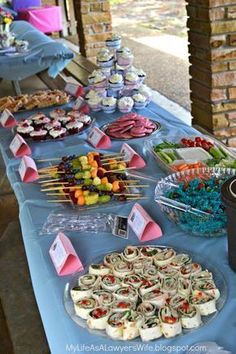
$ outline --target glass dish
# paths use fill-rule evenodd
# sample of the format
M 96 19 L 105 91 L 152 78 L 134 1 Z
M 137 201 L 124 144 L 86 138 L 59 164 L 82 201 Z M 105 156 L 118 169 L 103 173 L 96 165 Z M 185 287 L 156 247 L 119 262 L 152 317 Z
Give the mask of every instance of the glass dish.
M 192 136 L 188 136 L 184 135 L 180 136 L 178 132 L 178 134 L 164 137 L 155 137 L 144 142 L 144 149 L 149 153 L 153 155 L 157 161 L 158 165 L 163 171 L 167 173 L 171 173 L 176 172 L 175 166 L 179 164 L 185 164 L 183 163 L 192 164 L 200 161 L 196 159 L 183 160 L 179 155 L 179 159 L 177 154 L 176 160 L 171 163 L 168 163 L 161 158 L 160 155 L 155 152 L 154 147 L 159 144 L 164 142 L 168 142 L 181 145 L 181 149 L 185 146 L 181 143 L 181 139 L 184 138 L 194 140 L 197 136 L 197 135 Z M 212 137 L 205 135 L 201 135 L 200 132 L 198 136 L 210 142 L 216 147 L 222 149 L 227 154 L 227 158 L 225 160 L 236 160 L 236 153 L 227 148 L 225 145 Z M 208 167 L 206 160 L 202 160 L 202 167 Z M 177 148 L 169 149 L 167 147 L 166 151 L 171 150 L 175 152 Z M 212 156 L 209 161 L 215 162 Z M 225 166 L 220 166 L 216 165 L 215 167 L 223 167 Z M 235 167 L 236 169 L 236 162 Z M 210 166 L 213 167 L 215 166 Z
M 151 119 L 148 120 L 153 123 L 155 126 L 155 127 L 152 133 L 142 137 L 133 137 L 128 139 L 124 138 L 116 138 L 109 135 L 106 131 L 109 127 L 112 122 L 111 123 L 107 123 L 101 126 L 100 129 L 105 133 L 113 140 L 122 140 L 122 141 L 126 140 L 130 140 L 137 139 L 146 138 L 157 133 L 161 130 L 161 124 L 158 122 Z
M 183 249 L 179 249 L 174 247 L 175 251 L 179 253 L 186 253 L 192 258 L 193 262 L 201 264 L 202 268 L 210 271 L 213 275 L 213 279 L 217 288 L 218 288 L 220 292 L 220 296 L 216 303 L 217 312 L 207 316 L 202 316 L 202 324 L 198 328 L 194 329 L 183 329 L 182 334 L 180 335 L 185 335 L 190 334 L 200 328 L 207 324 L 214 319 L 221 310 L 226 302 L 227 296 L 227 285 L 224 276 L 219 269 L 209 262 L 209 261 L 198 254 L 188 252 Z M 67 313 L 74 322 L 79 326 L 88 330 L 91 334 L 105 337 L 111 339 L 113 339 L 107 335 L 105 331 L 97 330 L 88 328 L 86 321 L 76 315 L 75 312 L 73 302 L 70 295 L 70 291 L 77 283 L 79 277 L 87 273 L 88 273 L 89 265 L 92 264 L 96 264 L 102 262 L 104 257 L 107 254 L 103 254 L 93 259 L 89 259 L 85 267 L 84 271 L 75 274 L 71 276 L 71 280 L 66 283 L 64 291 L 64 306 Z M 149 245 L 145 247 L 162 248 L 174 248 L 170 246 Z M 123 251 L 124 250 L 111 250 L 108 254 L 115 252 L 119 253 Z M 136 337 L 138 338 L 131 340 L 137 342 L 141 342 L 141 337 Z M 159 340 L 169 340 L 162 336 Z M 136 246 L 140 248 L 143 246 Z
M 182 182 L 188 182 L 197 177 L 200 181 L 208 181 L 211 177 L 222 178 L 229 178 L 235 175 L 235 169 L 213 168 L 201 168 L 199 169 L 194 169 L 172 174 L 160 180 L 157 184 L 155 191 L 155 200 L 159 205 L 161 209 L 167 217 L 185 231 L 196 236 L 209 237 L 217 237 L 222 235 L 226 235 L 226 225 L 222 228 L 216 229 L 213 231 L 216 220 L 213 213 L 208 215 L 210 216 L 193 214 L 191 211 L 193 205 L 181 203 L 174 199 L 167 198 L 172 205 L 174 206 L 168 205 L 168 200 L 165 200 L 167 192 L 174 190 Z

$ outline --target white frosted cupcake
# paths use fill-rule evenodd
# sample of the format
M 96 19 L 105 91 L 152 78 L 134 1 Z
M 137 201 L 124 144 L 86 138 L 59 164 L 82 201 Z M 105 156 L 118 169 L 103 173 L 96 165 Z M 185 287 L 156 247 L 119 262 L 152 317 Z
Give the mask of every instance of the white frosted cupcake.
M 48 132 L 46 131 L 48 130 L 40 129 L 38 130 L 34 130 L 30 133 L 30 137 L 34 140 L 36 141 L 45 140 Z
M 35 130 L 34 129 L 33 126 L 26 124 L 25 125 L 21 124 L 22 125 L 18 125 L 16 129 L 17 133 L 19 133 L 22 137 L 27 138 L 29 137 L 31 132 Z
M 102 97 L 98 95 L 97 95 L 92 97 L 88 100 L 88 104 L 91 109 L 91 110 L 96 112 L 101 110 L 102 106 L 101 107 Z
M 118 107 L 120 111 L 120 112 L 125 113 L 127 113 L 131 111 L 133 107 L 134 103 L 133 99 L 130 97 L 123 97 L 118 100 Z
M 141 109 L 145 107 L 147 103 L 147 98 L 143 95 L 141 93 L 137 93 L 132 96 L 132 97 L 134 101 L 134 108 L 137 109 Z
M 105 97 L 106 96 L 106 92 L 105 88 L 104 91 L 99 90 L 99 92 L 93 89 L 91 90 L 89 90 L 86 95 L 85 98 L 86 101 L 89 101 L 91 98 L 99 96 L 101 97 Z
M 97 55 L 97 63 L 100 67 L 104 68 L 111 67 L 113 64 L 114 60 L 114 56 L 108 49 L 104 48 L 105 49 L 100 50 L 98 54 Z
M 49 135 L 54 139 L 56 139 L 63 138 L 66 134 L 67 131 L 66 128 L 60 127 L 62 128 L 54 128 L 49 131 Z
M 60 117 L 57 119 L 61 124 L 65 126 L 65 125 L 71 121 L 72 117 L 70 116 L 63 116 L 61 117 Z
M 50 130 L 54 128 L 59 128 L 61 127 L 61 123 L 57 120 L 52 120 L 52 121 L 44 126 L 45 129 Z
M 131 65 L 132 65 L 134 57 L 130 49 L 126 47 L 122 47 L 121 49 L 117 50 L 117 61 L 118 65 L 124 66 Z
M 103 74 L 102 70 L 100 69 L 96 69 L 98 70 L 93 70 L 93 71 L 88 77 L 88 82 L 89 84 L 93 84 L 94 82 L 94 78 L 98 75 Z
M 136 72 L 139 78 L 139 82 L 141 85 L 144 81 L 146 77 L 146 73 L 141 69 L 136 69 Z
M 107 80 L 106 76 L 102 73 L 101 72 L 96 74 L 93 80 L 93 85 L 92 83 L 93 88 L 105 89 L 107 85 Z
M 41 118 L 34 121 L 35 126 L 40 127 L 41 127 L 51 122 L 51 119 L 47 117 L 41 117 Z
M 150 102 L 152 98 L 152 90 L 146 85 L 143 84 L 139 87 L 138 92 L 140 93 L 146 97 L 147 99 L 147 103 L 151 103 Z
M 125 84 L 129 89 L 133 89 L 134 88 L 138 85 L 139 81 L 139 79 L 138 74 L 134 71 L 130 71 L 126 73 L 125 78 Z
M 111 75 L 108 82 L 109 82 L 109 88 L 113 89 L 114 90 L 120 90 L 122 89 L 124 84 L 123 81 L 123 76 L 120 74 L 116 73 L 112 75 Z
M 115 49 L 119 49 L 121 45 L 121 36 L 120 36 L 116 34 L 112 34 L 112 36 L 107 39 L 106 42 L 106 46 L 109 48 Z
M 90 124 L 92 120 L 90 116 L 85 114 L 80 114 L 80 115 L 77 119 L 78 121 L 84 123 L 82 124 L 88 125 Z
M 107 98 L 103 98 L 102 103 L 102 108 L 105 113 L 114 113 L 116 109 L 116 107 L 117 99 L 113 97 L 105 97 Z
M 75 134 L 76 134 L 82 129 L 84 124 L 81 122 L 77 120 L 71 120 L 71 122 L 69 122 L 66 126 L 66 128 L 68 132 L 70 135 Z
M 19 126 L 30 126 L 32 124 L 32 120 L 30 119 L 24 119 L 20 121 L 16 124 Z

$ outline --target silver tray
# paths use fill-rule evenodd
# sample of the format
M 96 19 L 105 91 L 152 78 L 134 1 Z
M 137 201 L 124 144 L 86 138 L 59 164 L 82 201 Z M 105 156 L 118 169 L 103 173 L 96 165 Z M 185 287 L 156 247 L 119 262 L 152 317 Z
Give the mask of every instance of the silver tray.
M 163 245 L 145 245 L 139 246 L 133 245 L 136 247 L 147 247 L 147 246 L 155 248 L 172 248 L 179 253 L 186 253 L 191 257 L 193 261 L 199 263 L 206 269 L 213 273 L 213 279 L 216 285 L 220 292 L 220 297 L 216 302 L 217 312 L 207 316 L 201 316 L 202 324 L 198 328 L 192 329 L 183 329 L 182 327 L 182 332 L 179 336 L 190 334 L 201 328 L 206 325 L 215 318 L 222 309 L 227 299 L 228 294 L 226 281 L 223 273 L 206 259 L 199 255 L 193 252 L 186 251 L 183 249 L 179 249 L 175 247 Z M 107 335 L 105 331 L 90 329 L 87 325 L 86 321 L 79 317 L 75 314 L 73 302 L 70 295 L 70 291 L 77 283 L 79 277 L 87 273 L 88 273 L 89 265 L 98 263 L 102 262 L 105 255 L 115 252 L 120 253 L 124 250 L 112 250 L 105 254 L 89 259 L 83 271 L 73 274 L 70 281 L 66 283 L 64 291 L 64 306 L 67 313 L 75 323 L 79 326 L 88 330 L 91 334 L 100 336 L 105 337 L 111 340 L 114 340 Z M 135 342 L 146 343 L 142 342 L 140 337 L 135 338 L 131 342 Z M 163 336 L 157 340 L 166 341 L 171 340 Z
M 155 127 L 152 133 L 142 137 L 133 137 L 128 139 L 124 138 L 117 138 L 113 137 L 106 133 L 106 131 L 112 123 L 107 123 L 101 126 L 100 129 L 105 133 L 113 140 L 121 140 L 123 141 L 128 140 L 139 139 L 143 139 L 149 137 L 154 134 L 158 133 L 161 129 L 161 124 L 158 122 L 151 119 L 149 119 L 155 126 Z

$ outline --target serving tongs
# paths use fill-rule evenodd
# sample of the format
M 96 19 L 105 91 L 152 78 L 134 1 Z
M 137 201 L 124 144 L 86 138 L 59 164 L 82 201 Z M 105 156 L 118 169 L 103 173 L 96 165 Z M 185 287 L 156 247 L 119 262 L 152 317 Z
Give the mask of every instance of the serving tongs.
M 186 212 L 196 215 L 200 217 L 214 217 L 214 215 L 208 212 L 203 211 L 197 208 L 194 208 L 190 205 L 185 204 L 174 200 L 163 196 L 158 196 L 154 199 L 157 203 L 165 205 L 174 209 L 180 210 Z

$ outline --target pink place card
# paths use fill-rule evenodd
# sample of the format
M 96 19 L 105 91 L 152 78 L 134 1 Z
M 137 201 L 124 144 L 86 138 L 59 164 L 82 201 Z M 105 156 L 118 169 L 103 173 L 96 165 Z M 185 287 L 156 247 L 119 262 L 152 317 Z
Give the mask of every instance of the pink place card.
M 68 93 L 76 97 L 83 96 L 85 94 L 85 90 L 84 90 L 83 86 L 79 85 L 81 84 L 71 83 L 67 83 L 64 90 Z
M 11 142 L 9 147 L 12 153 L 16 158 L 25 156 L 26 155 L 31 155 L 31 150 L 30 148 L 23 138 L 18 134 L 17 133 Z
M 7 109 L 5 109 L 2 113 L 0 118 L 0 122 L 3 127 L 6 128 L 11 128 L 17 125 L 17 122 L 15 118 L 11 112 Z
M 134 167 L 138 169 L 145 167 L 146 164 L 143 158 L 133 149 L 126 143 L 125 142 L 122 146 L 121 150 L 120 152 L 124 155 L 124 159 L 128 161 L 128 167 Z
M 64 234 L 60 232 L 55 239 L 49 250 L 49 253 L 53 263 L 58 275 L 63 276 L 71 274 L 75 272 L 82 271 L 84 268 L 71 242 L 68 237 Z
M 152 240 L 160 237 L 163 235 L 160 226 L 154 221 L 140 204 L 136 203 L 133 207 L 130 214 L 129 215 L 128 219 L 128 223 L 131 228 L 137 236 L 141 242 L 144 242 Z
M 96 148 L 107 149 L 111 147 L 111 141 L 109 137 L 97 127 L 93 127 L 88 136 L 87 140 L 92 146 Z
M 38 179 L 39 177 L 36 165 L 34 161 L 31 157 L 27 156 L 24 156 L 21 161 L 18 171 L 19 171 L 20 177 L 23 182 L 32 182 Z

